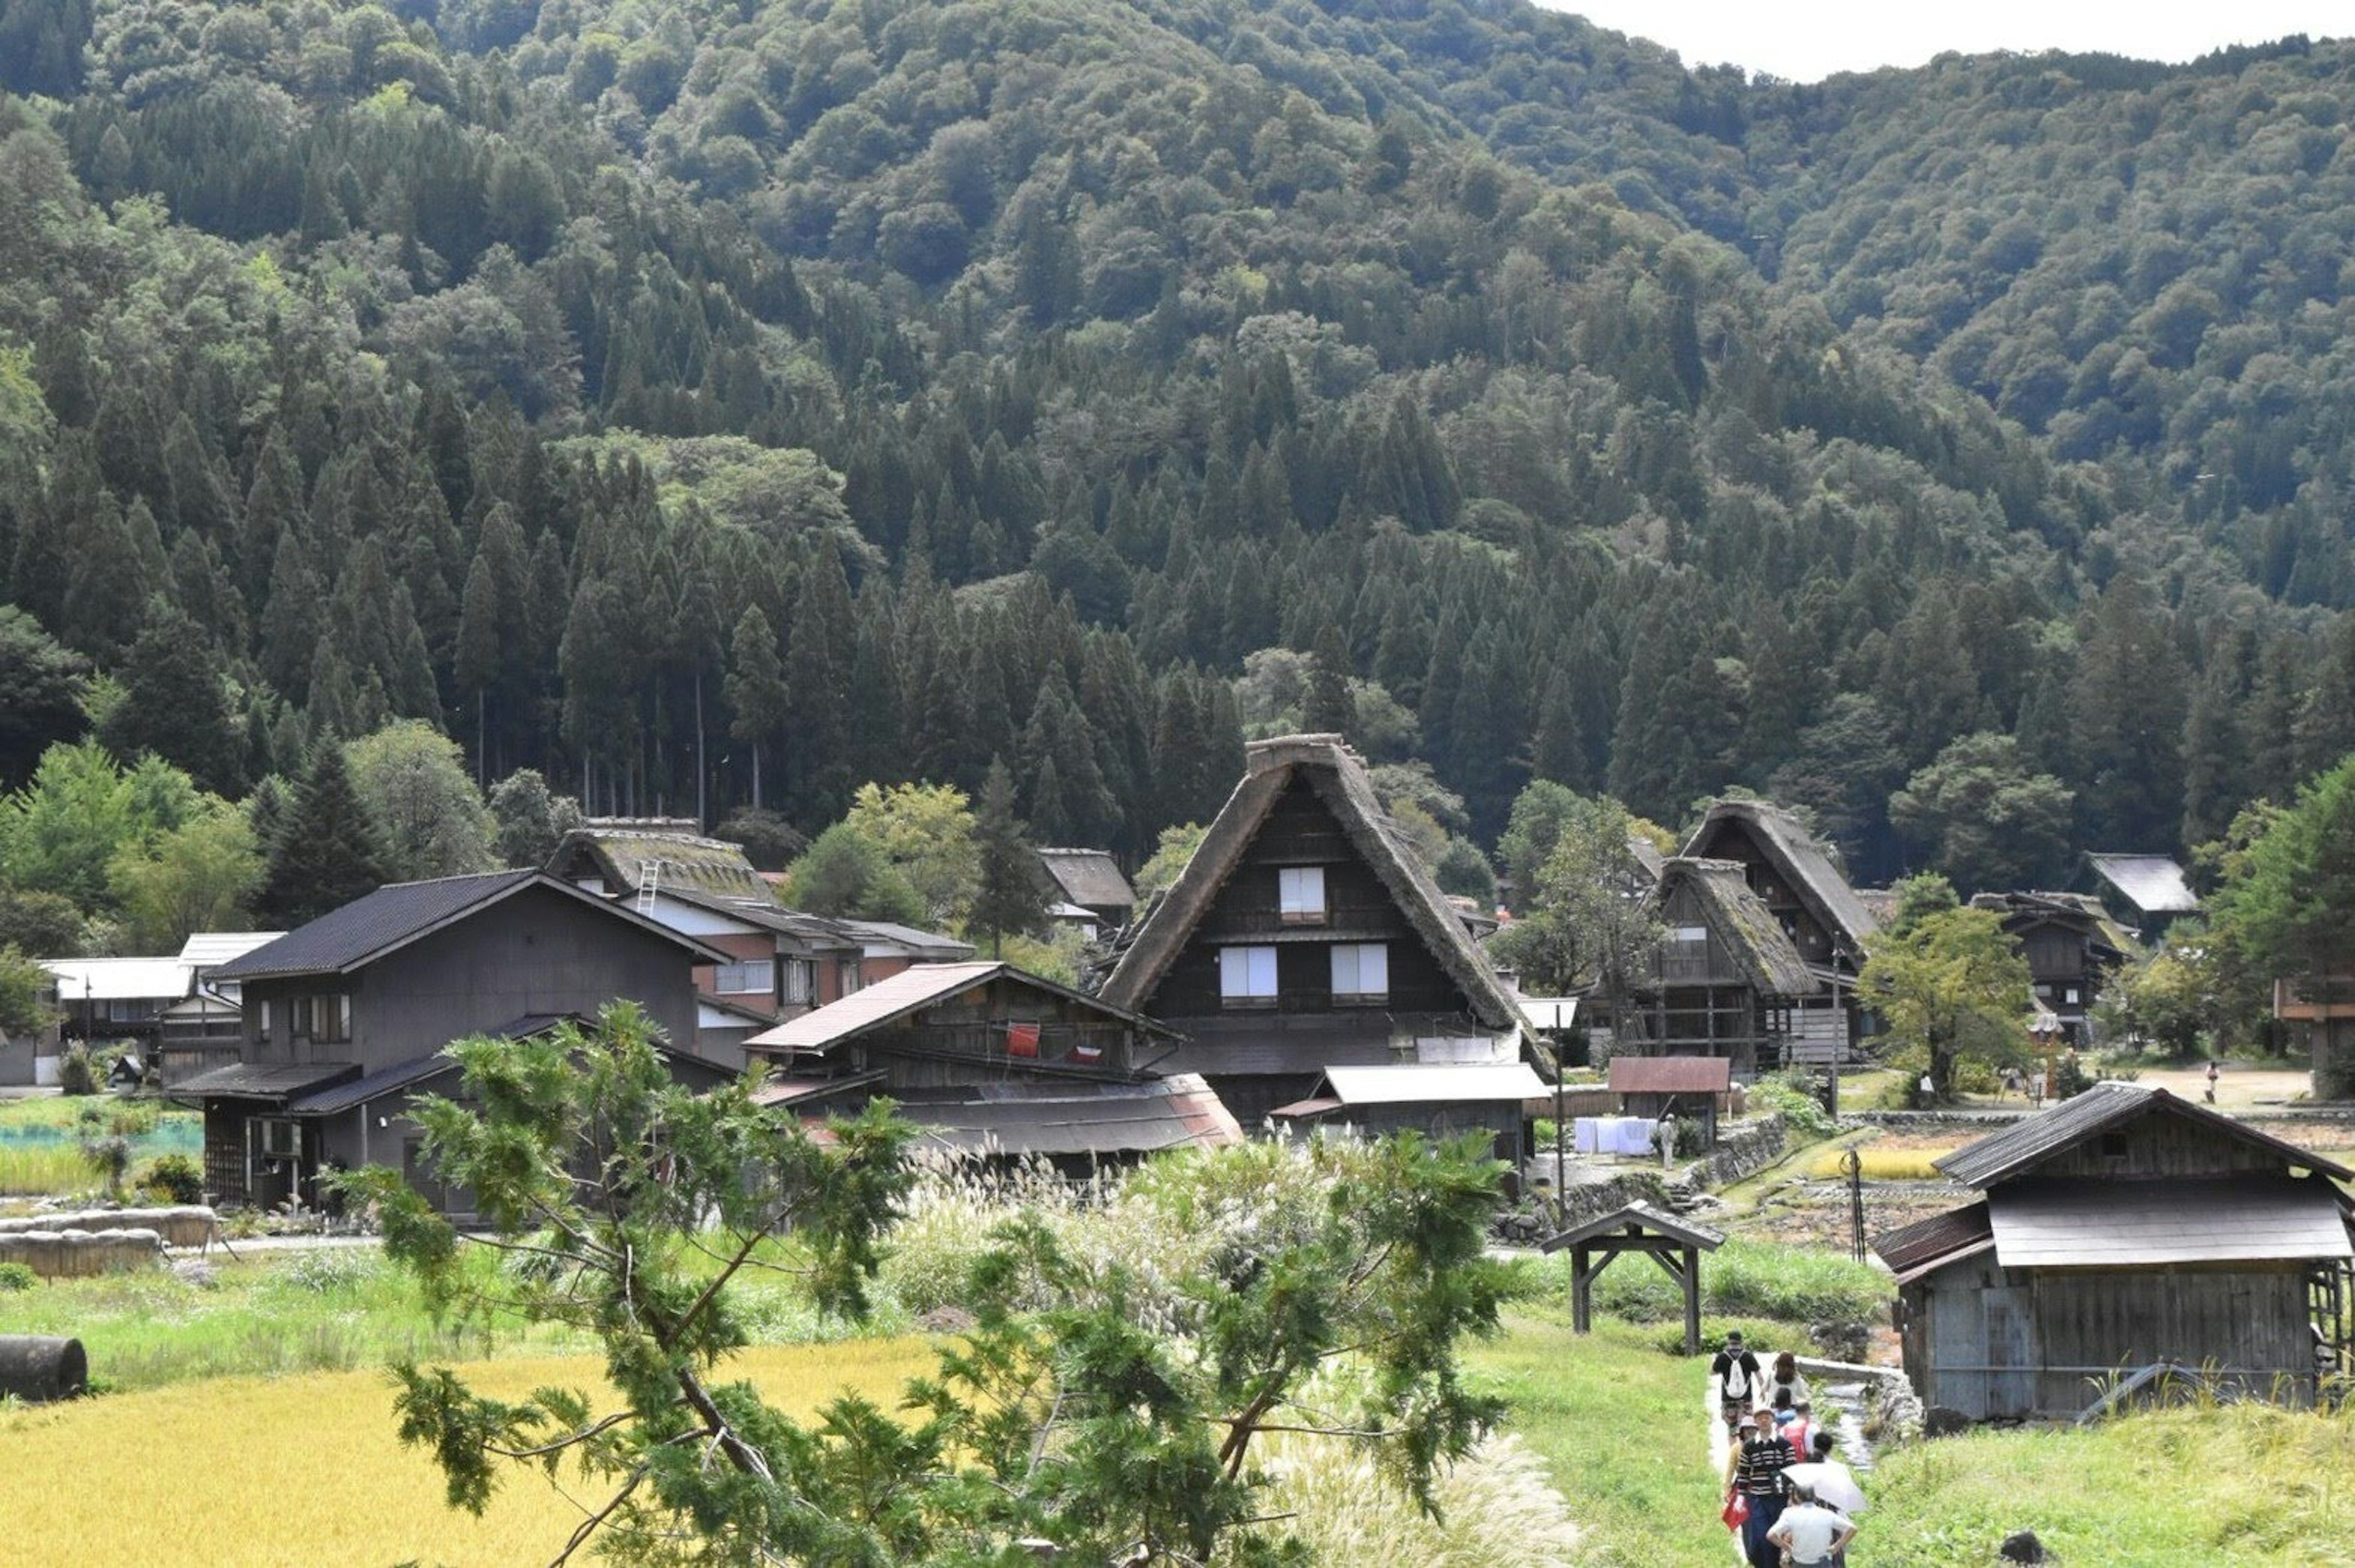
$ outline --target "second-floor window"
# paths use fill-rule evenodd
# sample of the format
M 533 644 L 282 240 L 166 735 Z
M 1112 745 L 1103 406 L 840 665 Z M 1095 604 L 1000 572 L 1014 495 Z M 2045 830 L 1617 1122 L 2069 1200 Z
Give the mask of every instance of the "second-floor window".
M 783 964 L 783 1001 L 794 1003 L 807 1003 L 815 1000 L 816 982 L 816 965 L 815 960 L 787 959 Z
M 716 967 L 715 993 L 720 995 L 767 994 L 773 988 L 773 974 L 772 963 L 756 961 L 720 965 Z
M 1327 917 L 1324 869 L 1319 866 L 1279 869 L 1279 899 L 1281 918 L 1285 924 L 1322 924 Z
M 841 994 L 846 997 L 862 988 L 864 984 L 860 960 L 856 958 L 838 960 L 838 974 Z
M 1342 944 L 1331 948 L 1332 997 L 1337 1004 L 1379 1004 L 1388 999 L 1387 949 L 1384 944 Z
M 1228 1008 L 1273 1007 L 1277 1002 L 1276 949 L 1273 946 L 1238 946 L 1220 949 L 1221 1000 Z
M 349 995 L 326 994 L 293 997 L 289 1004 L 291 1039 L 323 1043 L 346 1043 L 351 1039 L 351 1010 Z

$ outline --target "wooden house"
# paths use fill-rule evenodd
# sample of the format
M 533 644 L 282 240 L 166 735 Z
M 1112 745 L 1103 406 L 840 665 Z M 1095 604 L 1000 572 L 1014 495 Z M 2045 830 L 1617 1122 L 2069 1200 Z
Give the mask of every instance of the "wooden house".
M 1136 907 L 1136 893 L 1108 850 L 1071 848 L 1043 848 L 1035 851 L 1058 903 L 1082 913 L 1097 932 L 1110 933 L 1127 924 Z
M 1348 1127 L 1375 1138 L 1405 1130 L 1436 1139 L 1477 1132 L 1489 1137 L 1496 1157 L 1518 1172 L 1530 1154 L 1527 1106 L 1548 1093 L 1548 1087 L 1525 1061 L 1473 1064 L 1421 1062 L 1391 1065 L 1327 1067 L 1309 1097 L 1274 1109 L 1271 1117 L 1277 1125 L 1299 1130 L 1319 1125 Z
M 1617 1097 L 1620 1115 L 1654 1120 L 1671 1115 L 1683 1124 L 1702 1126 L 1705 1147 L 1716 1147 L 1721 1104 L 1731 1095 L 1732 1061 L 1723 1056 L 1615 1056 L 1609 1064 L 1609 1090 Z
M 1520 1061 L 1530 1027 L 1455 912 L 1385 817 L 1360 759 L 1335 734 L 1262 740 L 1247 747 L 1247 772 L 1169 891 L 1126 933 L 1099 995 L 1110 1006 L 1158 1018 L 1186 1036 L 1162 1064 L 1167 1071 L 1201 1072 L 1245 1125 L 1256 1125 L 1276 1108 L 1312 1097 L 1327 1068 L 1423 1062 L 1474 1064 Z
M 1739 861 L 1677 857 L 1663 861 L 1656 897 L 1663 935 L 1614 1033 L 1617 1053 L 1648 1056 L 1723 1058 L 1734 1077 L 1746 1082 L 1784 1063 L 1796 1035 L 1794 1014 L 1826 990 L 1787 932 L 1750 884 L 1746 867 Z
M 2126 927 L 2143 942 L 2156 943 L 2177 918 L 2198 912 L 2200 906 L 2182 867 L 2169 856 L 2123 853 L 2088 853 L 2083 889 L 2095 897 Z
M 1976 895 L 1971 906 L 1996 912 L 2030 967 L 2033 994 L 2040 1008 L 2051 1014 L 2065 1043 L 2074 1048 L 2093 1043 L 2090 1013 L 2108 980 L 2125 963 L 2135 943 L 2094 896 L 2062 892 L 2014 892 Z
M 638 1002 L 670 1042 L 695 1040 L 695 966 L 724 956 L 700 943 L 572 884 L 527 869 L 385 886 L 214 970 L 213 979 L 242 987 L 240 1060 L 192 1076 L 172 1091 L 204 1107 L 206 1185 L 223 1203 L 275 1206 L 292 1199 L 315 1203 L 318 1174 L 328 1166 L 397 1165 L 430 1191 L 430 1174 L 418 1163 L 421 1134 L 406 1115 L 418 1093 L 447 1091 L 454 1070 L 442 1047 L 470 1035 L 526 1036 L 623 998 Z M 684 1049 L 673 1053 L 675 1071 L 694 1083 L 718 1083 L 733 1072 L 732 1063 L 699 1061 Z
M 1789 938 L 1817 986 L 1792 1004 L 1784 1053 L 1787 1062 L 1812 1063 L 1846 1060 L 1858 1051 L 1868 1028 L 1854 988 L 1880 923 L 1840 871 L 1832 852 L 1783 808 L 1761 800 L 1733 800 L 1713 804 L 1682 851 L 1687 858 L 1736 861 L 1770 915 Z
M 2159 1088 L 2109 1082 L 1935 1161 L 1949 1178 L 1983 1194 L 1975 1203 L 1880 1236 L 1874 1247 L 1895 1274 L 1904 1370 L 1926 1405 L 1950 1407 L 1973 1419 L 2074 1417 L 2115 1382 L 2164 1363 L 2179 1364 L 2256 1397 L 2312 1403 L 2319 1371 L 2350 1371 L 2350 1200 L 2338 1186 L 2355 1172 Z

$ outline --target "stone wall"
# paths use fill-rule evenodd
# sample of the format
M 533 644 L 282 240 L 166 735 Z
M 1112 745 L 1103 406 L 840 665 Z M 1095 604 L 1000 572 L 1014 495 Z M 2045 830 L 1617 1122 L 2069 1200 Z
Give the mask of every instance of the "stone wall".
M 1770 1112 L 1731 1122 L 1721 1122 L 1719 1146 L 1710 1154 L 1687 1166 L 1687 1180 L 1707 1189 L 1721 1189 L 1755 1174 L 1780 1160 L 1786 1149 L 1786 1130 L 1784 1117 L 1780 1112 Z

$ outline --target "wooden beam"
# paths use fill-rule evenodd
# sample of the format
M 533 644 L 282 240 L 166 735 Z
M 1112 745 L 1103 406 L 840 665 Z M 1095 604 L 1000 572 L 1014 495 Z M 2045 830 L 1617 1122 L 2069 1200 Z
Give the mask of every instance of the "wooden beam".
M 1688 1245 L 1683 1251 L 1683 1272 L 1682 1278 L 1685 1328 L 1685 1349 L 1688 1356 L 1697 1355 L 1700 1348 L 1700 1285 L 1698 1269 L 1699 1251 Z

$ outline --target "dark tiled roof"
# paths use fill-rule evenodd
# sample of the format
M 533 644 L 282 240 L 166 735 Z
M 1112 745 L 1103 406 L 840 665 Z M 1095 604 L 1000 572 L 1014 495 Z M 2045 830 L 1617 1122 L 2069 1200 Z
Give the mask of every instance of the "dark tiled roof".
M 1981 1200 L 1873 1237 L 1872 1247 L 1902 1282 L 1964 1253 L 1993 1245 L 1993 1235 L 1987 1203 Z
M 2147 1113 L 2174 1114 L 2281 1156 L 2284 1162 L 2346 1179 L 2355 1179 L 2354 1170 L 2200 1105 L 2176 1097 L 2163 1088 L 2105 1081 L 2073 1097 L 1934 1161 L 1951 1179 L 1980 1189 L 2030 1170 L 2065 1149 Z
M 295 1065 L 236 1063 L 202 1072 L 172 1087 L 170 1092 L 174 1097 L 242 1098 L 273 1100 L 295 1096 L 345 1080 L 359 1076 L 357 1063 L 317 1063 Z
M 687 949 L 707 962 L 729 962 L 728 955 L 638 915 L 621 905 L 530 869 L 387 885 L 348 903 L 210 973 L 210 980 L 222 982 L 346 972 L 535 884 L 634 923 Z
M 458 1062 L 438 1051 L 295 1098 L 285 1108 L 289 1115 L 335 1115 L 373 1100 L 416 1087 L 432 1079 L 458 1070 Z

